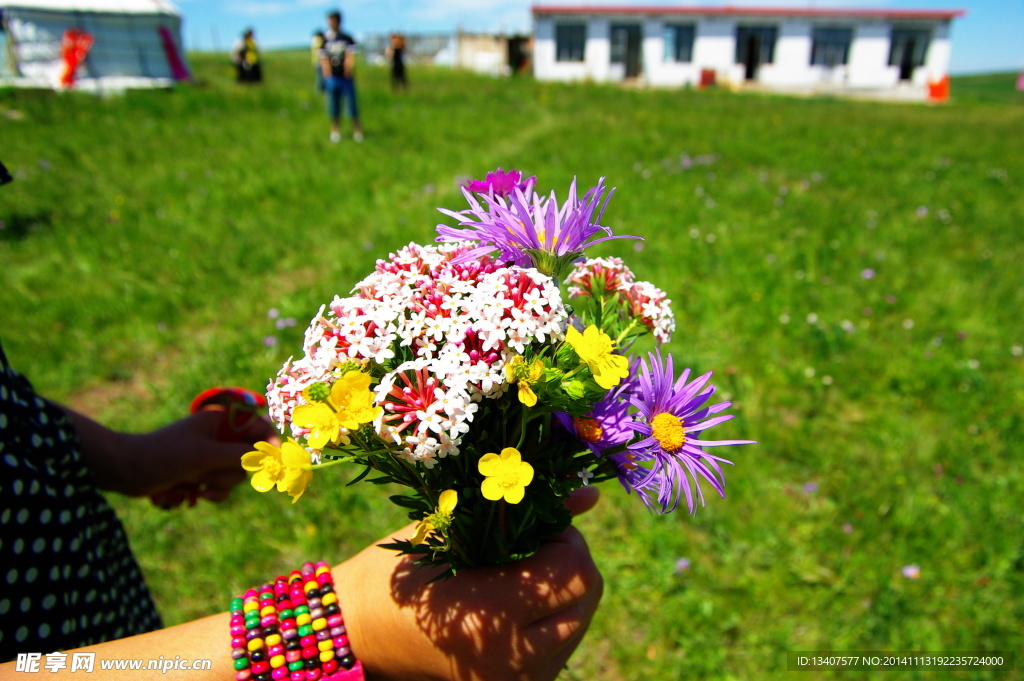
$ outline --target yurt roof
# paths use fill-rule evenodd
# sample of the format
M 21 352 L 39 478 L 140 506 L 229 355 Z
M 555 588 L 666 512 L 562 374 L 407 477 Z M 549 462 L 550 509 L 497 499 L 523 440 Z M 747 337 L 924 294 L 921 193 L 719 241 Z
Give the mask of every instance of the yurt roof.
M 133 14 L 170 14 L 178 16 L 180 12 L 175 5 L 167 0 L 18 0 L 4 1 L 0 0 L 0 9 L 12 9 L 16 8 L 62 12 L 128 13 Z

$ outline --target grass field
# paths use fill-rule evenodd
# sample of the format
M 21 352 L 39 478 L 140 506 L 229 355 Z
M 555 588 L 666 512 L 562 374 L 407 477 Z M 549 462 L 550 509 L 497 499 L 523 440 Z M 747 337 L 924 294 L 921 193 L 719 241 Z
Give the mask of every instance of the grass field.
M 333 146 L 304 53 L 269 53 L 262 88 L 237 88 L 222 57 L 193 56 L 198 85 L 115 97 L 0 91 L 0 157 L 18 179 L 0 191 L 0 337 L 12 362 L 44 392 L 119 428 L 143 431 L 183 415 L 193 394 L 215 383 L 262 388 L 288 356 L 300 350 L 303 327 L 318 307 L 366 275 L 375 259 L 410 241 L 431 241 L 440 206 L 461 208 L 458 182 L 499 166 L 522 168 L 562 195 L 574 175 L 587 187 L 603 175 L 617 190 L 605 218 L 616 231 L 648 239 L 636 248 L 603 244 L 599 255 L 620 254 L 637 274 L 669 291 L 680 327 L 668 349 L 686 366 L 711 371 L 739 415 L 716 434 L 757 439 L 756 447 L 732 448 L 726 500 L 715 498 L 695 516 L 653 517 L 612 483 L 598 508 L 578 520 L 606 579 L 603 605 L 564 678 L 586 680 L 758 679 L 786 675 L 786 651 L 1013 651 L 1024 668 L 1024 473 L 1020 464 L 1024 434 L 1024 289 L 1019 268 L 1024 258 L 1024 94 L 1012 91 L 1014 75 L 954 80 L 952 103 L 938 106 L 548 84 L 413 68 L 409 93 L 392 95 L 384 69 L 363 68 L 359 82 L 366 141 Z M 352 473 L 334 468 L 321 473 L 300 503 L 240 488 L 226 504 L 165 513 L 137 500 L 115 499 L 168 624 L 226 608 L 228 594 L 308 556 L 338 560 L 405 521 L 375 486 L 340 487 Z M 1020 678 L 1018 672 L 905 673 L 906 678 Z M 863 673 L 856 678 L 897 679 L 900 672 Z

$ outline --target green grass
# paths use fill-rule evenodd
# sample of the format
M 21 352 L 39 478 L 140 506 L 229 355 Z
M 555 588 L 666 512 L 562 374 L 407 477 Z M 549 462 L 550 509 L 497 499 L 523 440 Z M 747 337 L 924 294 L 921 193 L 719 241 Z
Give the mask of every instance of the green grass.
M 214 383 L 263 387 L 285 359 L 300 349 L 303 327 L 318 306 L 366 275 L 376 258 L 410 241 L 431 241 L 438 206 L 460 207 L 459 180 L 500 166 L 522 168 L 562 195 L 574 175 L 587 187 L 603 176 L 617 189 L 605 218 L 618 232 L 646 237 L 641 249 L 606 243 L 598 254 L 621 254 L 637 274 L 670 292 L 680 327 L 668 350 L 699 372 L 711 369 L 739 415 L 719 434 L 757 439 L 757 447 L 733 448 L 727 491 L 695 516 L 650 517 L 613 483 L 598 508 L 578 521 L 606 578 L 606 595 L 587 639 L 571 662 L 565 679 L 757 679 L 784 674 L 788 650 L 1013 650 L 1024 663 L 1024 553 L 1020 454 L 1024 433 L 1024 289 L 1021 285 L 1024 160 L 1019 142 L 1024 110 L 1011 76 L 954 79 L 951 104 L 936 106 L 549 84 L 413 68 L 409 94 L 392 95 L 384 69 L 362 68 L 359 83 L 366 143 L 329 146 L 325 116 L 304 53 L 269 53 L 264 87 L 239 89 L 222 57 L 192 56 L 201 85 L 99 99 L 88 95 L 0 91 L 0 153 L 17 180 L 0 191 L 0 335 L 11 361 L 43 392 L 123 429 L 150 429 L 182 415 L 194 393 Z M 405 520 L 375 486 L 340 487 L 350 474 L 337 468 L 323 472 L 300 503 L 240 488 L 227 504 L 166 513 L 137 500 L 115 499 L 168 624 L 225 608 L 228 593 L 312 555 L 337 561 Z M 993 673 L 915 674 L 911 678 L 997 678 Z M 272 307 L 299 325 L 278 330 L 266 313 Z M 907 564 L 920 565 L 920 580 L 900 575 Z M 680 556 L 692 561 L 687 572 L 674 574 Z M 859 678 L 896 679 L 900 673 L 883 672 Z

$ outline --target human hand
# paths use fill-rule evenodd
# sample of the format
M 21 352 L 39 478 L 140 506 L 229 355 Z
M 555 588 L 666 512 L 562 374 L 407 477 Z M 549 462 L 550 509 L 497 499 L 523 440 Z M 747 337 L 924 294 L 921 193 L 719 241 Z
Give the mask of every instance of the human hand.
M 153 432 L 141 434 L 116 433 L 78 413 L 67 410 L 73 421 L 81 442 L 83 456 L 92 469 L 101 488 L 132 496 L 141 496 L 173 491 L 179 503 L 189 496 L 201 497 L 216 502 L 224 500 L 234 485 L 246 478 L 240 463 L 241 456 L 251 449 L 251 443 L 261 440 L 279 443 L 279 437 L 269 422 L 257 417 L 233 434 L 234 442 L 223 441 L 223 421 L 226 415 L 223 407 L 217 406 L 196 413 Z
M 581 534 L 572 526 L 545 544 L 532 557 L 510 564 L 463 570 L 449 580 L 428 583 L 439 571 L 413 566 L 412 559 L 372 545 L 333 570 L 354 654 L 361 660 L 369 678 L 417 681 L 547 681 L 555 679 L 583 637 L 601 598 L 604 583 Z M 586 511 L 597 502 L 597 488 L 583 488 L 566 505 L 577 514 Z M 397 534 L 403 539 L 412 536 L 416 526 L 411 524 Z
M 234 414 L 223 406 L 213 405 L 149 435 L 153 439 L 159 438 L 166 444 L 172 444 L 175 451 L 164 451 L 160 458 L 179 462 L 176 471 L 169 471 L 163 479 L 174 481 L 151 495 L 154 504 L 166 509 L 175 507 L 187 500 L 192 507 L 200 497 L 217 503 L 226 499 L 232 488 L 247 477 L 239 465 L 241 456 L 252 449 L 253 442 L 266 440 L 279 445 L 281 440 L 269 423 L 252 412 L 252 418 L 239 427 L 229 428 L 228 423 Z

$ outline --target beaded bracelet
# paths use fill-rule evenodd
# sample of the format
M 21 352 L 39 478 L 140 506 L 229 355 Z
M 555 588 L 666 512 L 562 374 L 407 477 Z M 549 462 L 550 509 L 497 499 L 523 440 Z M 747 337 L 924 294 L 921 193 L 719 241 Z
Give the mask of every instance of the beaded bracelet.
M 273 583 L 252 588 L 232 600 L 230 610 L 230 628 L 232 655 L 236 681 L 365 681 L 363 669 L 352 653 L 329 567 L 325 561 L 314 564 L 307 562 L 287 578 L 279 575 Z

